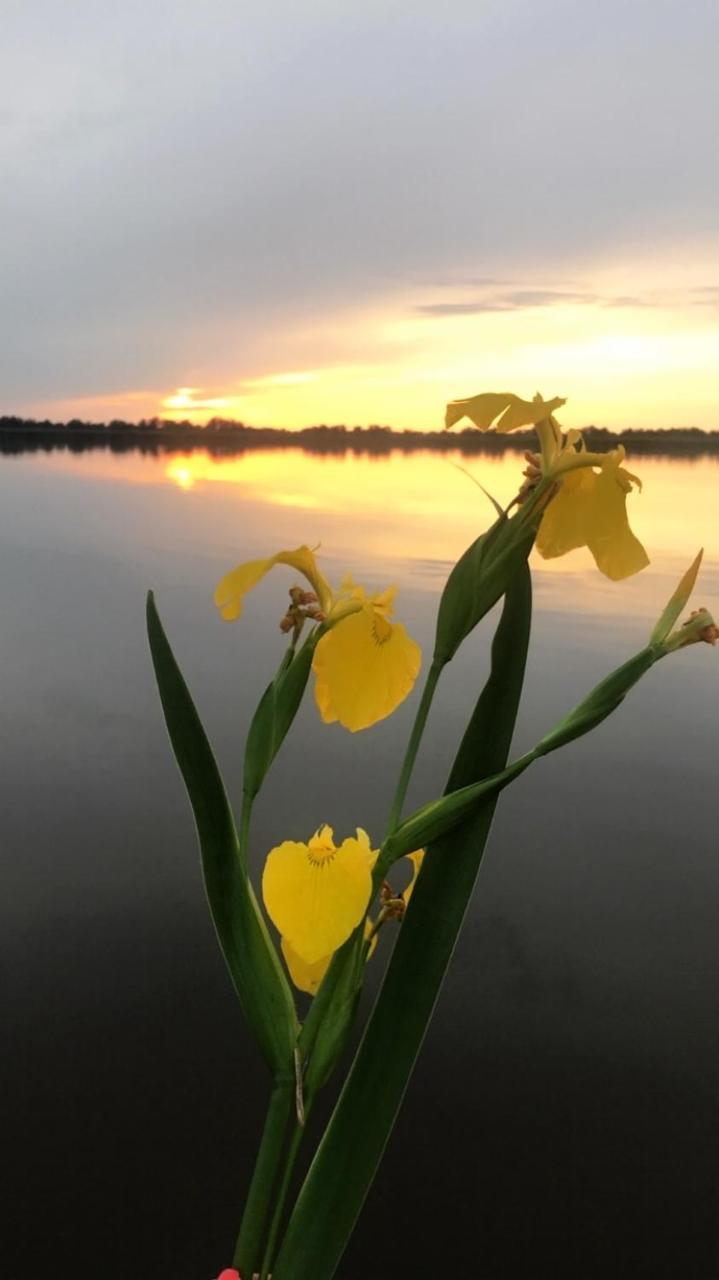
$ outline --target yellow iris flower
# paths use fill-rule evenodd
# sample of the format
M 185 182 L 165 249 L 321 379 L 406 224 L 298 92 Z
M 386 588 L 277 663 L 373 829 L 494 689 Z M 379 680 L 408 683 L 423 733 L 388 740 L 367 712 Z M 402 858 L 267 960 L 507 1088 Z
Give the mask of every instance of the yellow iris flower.
M 562 478 L 559 492 L 552 500 L 542 518 L 536 542 L 537 549 L 544 558 L 558 557 L 578 547 L 587 546 L 601 572 L 614 581 L 621 580 L 643 569 L 650 562 L 645 549 L 630 527 L 626 509 L 626 499 L 634 484 L 640 486 L 639 479 L 620 465 L 624 457 L 623 447 L 604 455 L 598 471 L 590 467 L 567 471 Z
M 391 621 L 396 588 L 369 597 L 363 589 L 346 580 L 343 593 L 336 600 L 328 616 L 330 630 L 320 639 L 314 655 L 313 668 L 316 677 L 315 696 L 323 720 L 328 724 L 337 721 L 352 731 L 364 729 L 389 715 L 410 692 L 420 670 L 421 650 L 402 625 Z
M 345 839 L 340 846 L 335 846 L 332 829 L 325 824 L 306 842 L 286 841 L 271 850 L 267 857 L 262 880 L 262 893 L 269 916 L 283 938 L 305 962 L 312 964 L 338 949 L 364 917 L 369 902 L 372 885 L 372 869 L 377 856 L 365 831 L 358 827 L 356 836 Z
M 358 827 L 356 836 L 345 839 L 339 847 L 335 845 L 332 829 L 325 824 L 306 842 L 286 841 L 271 850 L 266 860 L 262 881 L 263 899 L 269 916 L 281 935 L 283 953 L 295 985 L 314 994 L 323 977 L 332 955 L 347 939 L 365 916 L 372 891 L 372 871 L 377 855 L 365 831 Z
M 364 729 L 391 714 L 411 691 L 421 666 L 421 650 L 402 625 L 392 621 L 395 588 L 390 588 L 378 595 L 370 595 L 347 578 L 338 592 L 334 592 L 318 567 L 312 550 L 306 545 L 265 558 L 243 563 L 226 575 L 217 586 L 214 599 L 222 617 L 230 622 L 241 616 L 245 596 L 277 564 L 289 565 L 299 571 L 309 583 L 317 598 L 317 609 L 311 619 L 321 623 L 324 631 L 317 644 L 313 660 L 316 702 L 325 723 L 338 722 L 351 731 Z
M 377 857 L 366 832 L 358 827 L 356 838 L 345 839 L 339 847 L 335 846 L 332 828 L 324 825 L 306 843 L 287 841 L 271 850 L 266 861 L 262 882 L 263 899 L 269 916 L 281 935 L 280 946 L 291 978 L 296 988 L 314 996 L 324 978 L 334 953 L 349 937 L 367 911 L 372 889 L 372 869 Z M 400 896 L 407 907 L 424 857 L 424 850 L 406 855 L 412 866 L 412 879 Z M 365 917 L 364 936 L 370 942 L 367 959 L 373 954 L 377 943 L 377 932 L 370 919 Z
M 523 495 L 541 480 L 553 482 L 558 490 L 543 514 L 536 541 L 537 550 L 545 558 L 558 557 L 578 547 L 587 546 L 602 573 L 614 580 L 623 579 L 643 569 L 650 562 L 645 549 L 630 529 L 625 501 L 634 486 L 641 487 L 638 478 L 622 467 L 626 452 L 620 447 L 604 454 L 587 450 L 579 432 L 571 431 L 564 435 L 552 412 L 566 402 L 559 397 L 545 402 L 538 394 L 531 403 L 509 393 L 484 393 L 473 398 L 451 402 L 447 407 L 446 424 L 448 428 L 466 416 L 482 431 L 511 431 L 526 425 L 535 425 L 539 439 L 541 456 L 529 455 L 528 483 Z

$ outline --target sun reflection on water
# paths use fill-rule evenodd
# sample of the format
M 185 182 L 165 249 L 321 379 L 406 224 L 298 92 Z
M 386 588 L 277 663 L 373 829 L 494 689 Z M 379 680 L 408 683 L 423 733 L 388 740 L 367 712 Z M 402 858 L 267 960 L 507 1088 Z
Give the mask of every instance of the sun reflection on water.
M 90 453 L 50 455 L 42 465 L 100 482 L 159 488 L 193 503 L 193 530 L 198 542 L 222 532 L 239 560 L 283 546 L 320 544 L 325 557 L 340 559 L 360 570 L 364 564 L 376 564 L 378 576 L 410 577 L 415 586 L 436 592 L 454 560 L 492 519 L 490 505 L 472 477 L 506 506 L 518 490 L 524 465 L 520 452 L 471 457 L 423 451 L 372 456 L 351 453 L 324 455 L 292 449 L 254 450 L 234 457 L 218 457 L 206 451 L 158 455 Z M 699 546 L 705 546 L 704 578 L 708 586 L 719 583 L 719 528 L 715 516 L 719 459 L 630 458 L 629 466 L 640 474 L 645 488 L 629 499 L 630 523 L 649 551 L 653 563 L 647 572 L 622 584 L 607 584 L 583 549 L 555 561 L 534 560 L 544 606 L 604 612 L 653 612 L 664 588 L 656 576 L 672 579 L 690 562 Z

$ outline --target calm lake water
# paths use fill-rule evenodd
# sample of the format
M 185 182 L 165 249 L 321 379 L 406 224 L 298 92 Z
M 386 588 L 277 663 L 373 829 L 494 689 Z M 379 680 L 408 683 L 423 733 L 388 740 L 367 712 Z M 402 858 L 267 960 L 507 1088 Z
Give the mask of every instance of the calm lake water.
M 215 581 L 236 562 L 285 547 L 320 543 L 330 578 L 350 570 L 368 587 L 399 583 L 398 615 L 429 652 L 438 595 L 451 563 L 489 519 L 485 498 L 448 460 L 429 454 L 319 458 L 288 449 L 216 462 L 203 454 L 158 458 L 101 452 L 0 458 L 2 839 L 4 1234 L 0 1273 L 5 1278 L 102 1276 L 103 1280 L 208 1280 L 228 1263 L 266 1099 L 267 1075 L 242 1025 L 205 908 L 190 812 L 166 739 L 144 635 L 144 594 L 150 586 L 236 799 L 248 713 L 283 649 L 277 626 L 294 575 L 278 569 L 254 592 L 240 624 L 221 624 L 210 601 Z M 656 667 L 616 715 L 593 735 L 530 769 L 501 801 L 477 895 L 395 1133 L 340 1275 L 345 1280 L 443 1277 L 710 1280 L 719 1275 L 719 999 L 717 978 L 719 670 L 716 653 L 701 644 Z M 703 543 L 707 557 L 695 603 L 719 610 L 718 462 L 642 459 L 643 494 L 630 500 L 633 525 L 653 555 L 650 569 L 626 583 L 607 583 L 583 551 L 536 569 L 533 644 L 516 750 L 527 748 L 597 680 L 640 647 L 680 574 Z M 380 834 L 416 695 L 392 719 L 359 736 L 321 725 L 309 698 L 258 805 L 253 840 L 257 867 L 272 844 L 330 822 L 339 837 L 359 825 Z M 487 664 L 488 627 L 474 634 L 446 674 L 414 780 L 412 801 L 426 800 L 440 789 Z M 518 456 L 471 461 L 471 472 L 502 500 L 517 491 Z M 384 937 L 370 980 L 375 984 L 391 942 Z

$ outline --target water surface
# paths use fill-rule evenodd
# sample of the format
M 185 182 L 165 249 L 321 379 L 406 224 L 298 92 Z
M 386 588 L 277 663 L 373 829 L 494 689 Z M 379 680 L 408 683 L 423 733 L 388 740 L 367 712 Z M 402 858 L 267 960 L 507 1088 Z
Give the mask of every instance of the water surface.
M 241 624 L 222 625 L 210 604 L 213 584 L 235 562 L 286 547 L 319 543 L 331 579 L 348 570 L 369 587 L 399 583 L 398 614 L 429 653 L 437 598 L 450 565 L 488 519 L 486 499 L 462 472 L 435 454 L 323 458 L 288 449 L 218 461 L 200 453 L 160 458 L 87 452 L 0 458 L 3 886 L 1 901 L 5 999 L 3 1199 L 9 1213 L 0 1274 L 18 1280 L 50 1265 L 57 1278 L 102 1274 L 104 1280 L 207 1280 L 229 1262 L 236 1222 L 259 1131 L 268 1081 L 237 1012 L 204 905 L 191 818 L 165 735 L 144 637 L 144 593 L 150 585 L 236 800 L 245 729 L 254 699 L 278 662 L 289 572 L 277 571 L 255 591 Z M 719 1274 L 716 1176 L 719 1110 L 716 953 L 719 907 L 716 654 L 700 645 L 653 669 L 625 706 L 594 735 L 528 771 L 501 803 L 474 904 L 393 1140 L 340 1275 L 347 1280 L 454 1274 L 484 1277 L 712 1277 Z M 641 460 L 645 491 L 631 499 L 632 522 L 653 556 L 647 572 L 620 585 L 602 579 L 584 552 L 536 566 L 533 645 L 516 749 L 528 747 L 596 680 L 640 647 L 679 575 L 703 543 L 707 557 L 698 601 L 719 611 L 718 462 Z M 305 837 L 324 820 L 341 836 L 360 824 L 380 834 L 415 696 L 390 720 L 359 736 L 321 725 L 309 698 L 258 805 L 253 840 L 256 867 L 274 842 Z M 470 640 L 444 676 L 410 800 L 426 800 L 440 787 L 487 666 L 488 626 Z M 473 459 L 468 469 L 504 502 L 517 490 L 518 458 Z M 370 981 L 375 983 L 391 942 L 384 938 Z

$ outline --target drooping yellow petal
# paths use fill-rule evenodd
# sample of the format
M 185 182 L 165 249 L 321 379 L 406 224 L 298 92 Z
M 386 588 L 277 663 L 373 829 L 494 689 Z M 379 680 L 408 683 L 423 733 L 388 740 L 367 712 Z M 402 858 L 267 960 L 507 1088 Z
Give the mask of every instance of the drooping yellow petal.
M 320 712 L 326 724 L 338 721 L 351 732 L 362 730 L 391 714 L 410 692 L 421 666 L 421 650 L 401 624 L 391 622 L 369 604 L 342 620 L 318 642 L 312 666 L 316 676 L 315 695 Z
M 228 573 L 218 584 L 214 593 L 214 602 L 223 618 L 228 621 L 236 620 L 241 615 L 244 597 L 269 571 L 275 563 L 274 556 L 243 563 Z
M 425 855 L 425 850 L 421 849 L 405 855 L 407 859 L 411 862 L 413 870 L 411 880 L 401 895 L 406 905 L 408 904 L 412 895 Z
M 281 949 L 293 984 L 300 990 L 310 995 L 315 995 L 326 973 L 332 958 L 331 954 L 323 957 L 311 964 L 307 963 L 293 948 L 286 938 L 281 938 Z
M 568 472 L 563 478 L 558 492 L 544 512 L 537 535 L 536 546 L 540 554 L 547 559 L 559 557 L 579 547 L 586 545 L 586 505 L 592 498 L 598 477 L 590 467 Z
M 270 851 L 266 861 L 262 883 L 263 898 L 270 918 L 290 946 L 305 963 L 312 965 L 331 954 L 347 939 L 366 912 L 371 890 L 371 871 L 376 857 L 365 831 L 358 829 L 356 838 L 349 838 L 335 848 L 331 828 L 324 827 L 306 844 L 289 840 Z
M 276 564 L 283 564 L 295 568 L 306 578 L 317 595 L 321 607 L 325 612 L 330 608 L 332 596 L 331 589 L 316 563 L 314 554 L 310 548 L 304 545 L 292 550 L 283 550 L 270 557 L 245 562 L 226 574 L 215 589 L 214 601 L 224 619 L 230 621 L 235 620 L 241 616 L 244 597 Z
M 645 549 L 630 528 L 626 508 L 626 498 L 638 479 L 619 465 L 623 454 L 615 453 L 607 456 L 599 471 L 587 467 L 565 473 L 558 493 L 552 500 L 542 518 L 537 537 L 537 549 L 544 558 L 554 558 L 583 545 L 589 548 L 601 572 L 613 580 L 621 580 L 643 569 L 650 562 Z
M 638 572 L 648 565 L 649 558 L 643 546 L 630 528 L 626 508 L 627 494 L 631 492 L 633 477 L 624 469 L 609 463 L 603 467 L 597 479 L 592 500 L 587 510 L 587 544 L 600 570 L 613 581 L 621 580 Z
M 281 949 L 293 984 L 300 990 L 310 995 L 315 996 L 333 958 L 331 954 L 323 957 L 311 964 L 307 963 L 294 949 L 286 938 L 281 938 Z M 377 946 L 378 936 L 373 930 L 371 921 L 368 917 L 365 922 L 364 934 L 365 940 L 369 942 L 366 960 L 371 958 Z
M 464 417 L 468 418 L 481 430 L 511 431 L 527 425 L 534 425 L 549 418 L 554 411 L 565 403 L 564 399 L 556 397 L 546 403 L 540 397 L 531 402 L 523 400 L 512 393 L 484 393 L 467 399 L 452 401 L 446 406 L 445 425 L 448 429 Z M 492 423 L 499 418 L 493 429 Z

